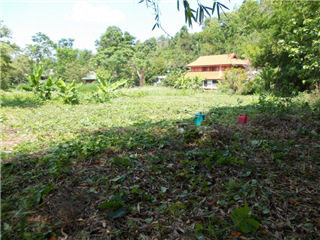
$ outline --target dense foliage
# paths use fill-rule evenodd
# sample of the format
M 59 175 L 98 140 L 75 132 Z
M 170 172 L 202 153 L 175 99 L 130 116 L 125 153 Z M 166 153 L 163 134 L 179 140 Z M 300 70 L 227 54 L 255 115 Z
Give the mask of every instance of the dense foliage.
M 204 5 L 195 18 L 202 21 L 203 30 L 198 33 L 190 34 L 187 27 L 183 26 L 173 37 L 163 36 L 156 38 L 151 38 L 143 42 L 137 40 L 129 32 L 124 32 L 116 26 L 109 27 L 96 41 L 97 53 L 86 50 L 73 49 L 74 39 L 62 39 L 55 43 L 43 33 L 38 33 L 32 37 L 33 44 L 29 45 L 24 49 L 13 50 L 7 42 L 2 41 L 2 51 L 9 51 L 1 55 L 4 59 L 2 82 L 8 85 L 26 82 L 23 74 L 30 74 L 35 64 L 43 63 L 44 75 L 49 75 L 50 69 L 55 76 L 70 82 L 74 80 L 81 82 L 83 77 L 93 70 L 100 76 L 113 76 L 113 80 L 130 79 L 130 85 L 137 85 L 152 84 L 157 82 L 157 76 L 170 75 L 174 72 L 180 71 L 185 72 L 185 65 L 202 55 L 222 54 L 235 52 L 241 58 L 250 59 L 253 68 L 258 70 L 266 68 L 270 72 L 274 73 L 271 79 L 266 80 L 258 75 L 245 91 L 233 91 L 242 94 L 257 92 L 263 89 L 269 91 L 275 90 L 284 94 L 296 93 L 300 91 L 316 89 L 319 91 L 319 45 L 319 21 L 320 3 L 316 1 L 312 2 L 300 1 L 252 1 L 246 1 L 237 9 L 230 13 L 220 14 L 220 18 L 202 18 L 207 14 Z M 9 29 L 2 28 L 2 37 L 11 35 Z M 164 80 L 163 84 L 168 85 L 168 81 Z M 173 86 L 176 78 L 169 85 Z

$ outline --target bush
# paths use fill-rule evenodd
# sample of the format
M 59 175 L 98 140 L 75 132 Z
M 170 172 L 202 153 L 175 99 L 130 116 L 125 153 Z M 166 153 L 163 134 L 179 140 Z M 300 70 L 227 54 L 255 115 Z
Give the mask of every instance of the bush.
M 244 69 L 239 68 L 231 68 L 226 70 L 224 79 L 221 82 L 221 84 L 219 88 L 222 92 L 231 92 L 232 89 L 232 93 L 245 94 L 249 92 L 252 92 L 252 83 L 249 83 L 251 82 L 247 80 L 247 74 L 246 74 Z
M 184 76 L 184 72 L 183 74 L 181 70 L 177 71 L 174 71 L 169 74 L 168 75 L 167 77 L 162 80 L 162 85 L 166 86 L 167 87 L 173 87 L 178 79 Z

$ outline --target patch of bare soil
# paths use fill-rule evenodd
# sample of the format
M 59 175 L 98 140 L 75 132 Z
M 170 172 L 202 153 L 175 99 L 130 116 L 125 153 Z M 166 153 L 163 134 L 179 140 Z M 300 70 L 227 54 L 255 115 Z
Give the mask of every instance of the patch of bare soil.
M 9 153 L 13 151 L 13 148 L 19 144 L 28 140 L 35 140 L 35 138 L 32 134 L 16 135 L 19 133 L 20 129 L 10 127 L 3 125 L 2 124 L 1 131 L 1 138 L 2 138 L 1 142 L 1 146 L 2 152 Z

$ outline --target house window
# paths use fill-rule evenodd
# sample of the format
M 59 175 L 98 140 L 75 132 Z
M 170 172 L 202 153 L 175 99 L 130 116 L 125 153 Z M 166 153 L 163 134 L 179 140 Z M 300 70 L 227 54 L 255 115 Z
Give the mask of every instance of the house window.
M 213 80 L 212 83 L 212 87 L 213 89 L 217 89 L 218 80 L 217 82 L 217 80 Z
M 208 88 L 212 88 L 212 80 L 208 80 L 207 82 L 207 86 Z
M 207 80 L 203 81 L 203 87 L 207 87 L 207 81 L 205 81 Z
M 207 71 L 207 67 L 203 67 L 203 71 Z

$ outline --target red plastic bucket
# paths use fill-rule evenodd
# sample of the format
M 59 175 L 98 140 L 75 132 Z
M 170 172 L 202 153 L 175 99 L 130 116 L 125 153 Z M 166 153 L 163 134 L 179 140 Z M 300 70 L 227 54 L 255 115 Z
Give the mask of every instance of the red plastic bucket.
M 239 115 L 238 118 L 238 123 L 241 124 L 246 124 L 247 122 L 247 115 Z

